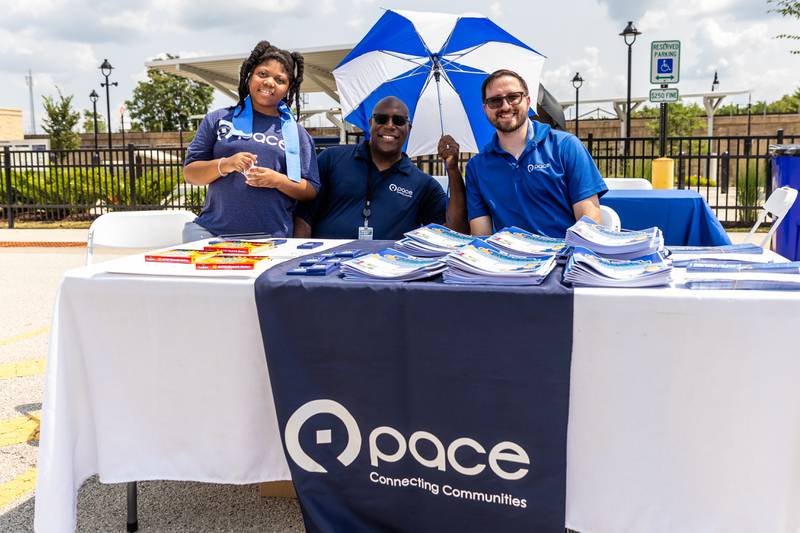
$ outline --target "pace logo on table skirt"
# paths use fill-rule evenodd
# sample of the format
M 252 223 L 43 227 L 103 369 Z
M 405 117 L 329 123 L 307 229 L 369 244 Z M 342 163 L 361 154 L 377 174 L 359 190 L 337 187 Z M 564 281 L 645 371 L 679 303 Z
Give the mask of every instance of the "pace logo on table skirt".
M 504 480 L 520 480 L 528 474 L 531 461 L 526 451 L 519 444 L 509 441 L 498 442 L 487 452 L 483 444 L 470 437 L 458 437 L 447 445 L 435 434 L 425 431 L 415 431 L 407 438 L 396 428 L 386 425 L 371 429 L 368 439 L 368 460 L 373 469 L 369 474 L 370 481 L 377 484 L 395 487 L 421 488 L 433 494 L 525 508 L 528 501 L 506 493 L 497 494 L 454 487 L 449 484 L 441 485 L 421 477 L 391 477 L 380 473 L 380 466 L 406 460 L 408 455 L 421 466 L 445 472 L 449 469 L 466 477 L 479 475 L 488 467 L 493 474 Z M 337 451 L 336 460 L 345 468 L 357 459 L 361 451 L 363 439 L 357 421 L 343 405 L 331 399 L 320 399 L 308 402 L 296 410 L 287 421 L 284 433 L 284 441 L 288 455 L 297 466 L 308 472 L 327 474 L 328 470 L 308 453 L 301 443 L 301 435 L 307 422 L 318 415 L 333 415 L 320 417 L 319 424 L 309 424 L 313 437 L 308 440 L 318 454 L 330 456 Z M 468 464 L 463 455 L 473 455 L 472 459 Z M 486 456 L 485 462 L 479 458 Z
M 502 531 L 506 533 L 564 533 L 567 428 L 572 335 L 572 293 L 555 280 L 534 288 L 455 290 L 442 284 L 354 284 L 330 277 L 310 283 L 288 279 L 280 268 L 268 271 L 255 282 L 256 299 L 277 418 L 288 463 L 308 532 L 371 533 L 381 531 L 424 533 Z M 360 244 L 366 251 L 387 244 Z

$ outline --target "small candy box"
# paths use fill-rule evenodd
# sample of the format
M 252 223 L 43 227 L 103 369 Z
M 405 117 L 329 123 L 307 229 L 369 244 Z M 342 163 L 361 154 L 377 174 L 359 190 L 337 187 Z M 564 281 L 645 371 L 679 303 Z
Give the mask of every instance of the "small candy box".
M 188 249 L 172 249 L 163 251 L 153 252 L 145 255 L 145 261 L 150 262 L 176 263 L 183 264 L 190 264 L 195 263 L 199 260 L 207 259 L 215 256 L 219 252 L 213 252 Z
M 276 243 L 272 241 L 263 242 L 255 241 L 233 240 L 221 241 L 223 240 L 212 240 L 204 248 L 205 251 L 213 251 L 223 253 L 227 255 L 253 255 L 267 251 L 275 247 Z
M 229 255 L 222 254 L 198 261 L 194 264 L 197 270 L 252 270 L 258 262 L 269 261 L 272 259 L 265 256 Z

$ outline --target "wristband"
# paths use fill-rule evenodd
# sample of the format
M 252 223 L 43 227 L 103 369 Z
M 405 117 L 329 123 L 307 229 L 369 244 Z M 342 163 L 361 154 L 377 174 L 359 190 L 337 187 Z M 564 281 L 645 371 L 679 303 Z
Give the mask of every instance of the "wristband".
M 223 172 L 221 170 L 221 165 L 225 157 L 222 157 L 218 160 L 217 169 L 219 176 L 223 176 Z

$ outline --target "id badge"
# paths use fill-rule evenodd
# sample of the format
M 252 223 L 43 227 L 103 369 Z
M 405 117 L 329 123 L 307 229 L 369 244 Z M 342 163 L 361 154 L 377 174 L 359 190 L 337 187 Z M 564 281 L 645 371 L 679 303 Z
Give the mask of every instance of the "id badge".
M 368 226 L 359 226 L 358 231 L 358 240 L 373 240 L 373 228 Z

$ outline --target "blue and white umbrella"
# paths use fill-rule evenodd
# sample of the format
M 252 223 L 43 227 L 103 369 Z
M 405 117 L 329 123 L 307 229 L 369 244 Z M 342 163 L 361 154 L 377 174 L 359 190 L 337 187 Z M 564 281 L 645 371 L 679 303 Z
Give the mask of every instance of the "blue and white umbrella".
M 513 70 L 522 76 L 533 93 L 531 104 L 535 105 L 544 56 L 508 33 L 484 16 L 388 10 L 345 58 L 333 72 L 337 85 L 343 115 L 348 122 L 368 131 L 372 107 L 385 96 L 397 96 L 408 105 L 412 121 L 412 127 L 406 150 L 410 156 L 436 154 L 438 140 L 443 133 L 451 134 L 465 152 L 477 152 L 489 141 L 494 130 L 482 110 L 481 84 L 489 73 L 502 68 Z

